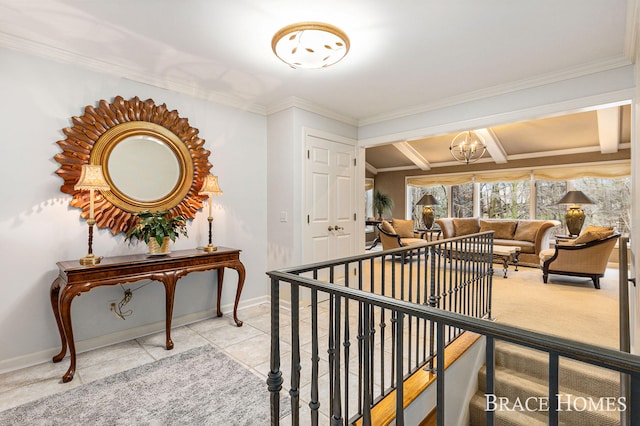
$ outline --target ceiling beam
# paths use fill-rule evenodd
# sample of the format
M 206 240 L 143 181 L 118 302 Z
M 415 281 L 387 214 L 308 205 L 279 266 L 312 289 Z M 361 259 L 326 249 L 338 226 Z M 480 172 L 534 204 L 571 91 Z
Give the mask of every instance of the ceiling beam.
M 485 142 L 488 152 L 492 158 L 496 163 L 508 163 L 507 155 L 502 145 L 495 134 L 492 130 L 485 128 L 475 130 L 476 133 L 481 135 Z
M 369 163 L 367 162 L 365 162 L 365 166 L 366 170 L 372 173 L 372 174 L 377 175 L 378 173 L 378 169 Z
M 620 141 L 620 129 L 621 107 L 613 107 L 596 110 L 597 116 L 598 130 L 600 149 L 602 154 L 614 153 L 618 152 Z
M 430 170 L 431 167 L 428 161 L 416 150 L 407 142 L 405 141 L 403 142 L 399 142 L 393 143 L 393 146 L 397 148 L 400 152 L 422 170 Z

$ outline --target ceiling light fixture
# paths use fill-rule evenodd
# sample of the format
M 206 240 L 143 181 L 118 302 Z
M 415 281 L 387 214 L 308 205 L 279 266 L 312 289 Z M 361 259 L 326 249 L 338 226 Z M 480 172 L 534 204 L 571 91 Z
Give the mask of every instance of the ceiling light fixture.
M 471 131 L 466 131 L 458 134 L 452 141 L 450 147 L 450 152 L 455 159 L 463 163 L 468 164 L 475 162 L 483 156 L 486 150 L 486 145 L 484 140 L 478 133 Z
M 350 46 L 350 41 L 346 34 L 338 28 L 329 24 L 318 22 L 302 22 L 287 26 L 281 29 L 272 37 L 272 48 L 277 57 L 293 68 L 313 69 L 324 68 L 334 64 L 341 60 L 348 53 Z

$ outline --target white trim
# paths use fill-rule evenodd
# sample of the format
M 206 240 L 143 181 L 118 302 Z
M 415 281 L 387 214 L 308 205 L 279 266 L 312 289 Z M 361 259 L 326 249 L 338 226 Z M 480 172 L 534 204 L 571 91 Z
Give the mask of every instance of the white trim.
M 364 147 L 370 147 L 394 142 L 400 140 L 406 140 L 419 139 L 436 135 L 448 134 L 468 129 L 475 129 L 530 120 L 538 118 L 545 118 L 573 112 L 591 111 L 600 107 L 627 104 L 634 98 L 634 89 L 622 89 L 622 90 L 559 102 L 489 115 L 467 120 L 450 122 L 427 127 L 367 138 L 359 139 L 359 144 Z
M 296 108 L 320 115 L 321 116 L 351 125 L 357 128 L 358 124 L 358 121 L 350 117 L 340 114 L 298 97 L 292 96 L 276 104 L 269 106 L 266 110 L 266 114 L 269 115 L 292 108 Z
M 399 150 L 404 156 L 422 170 L 430 170 L 430 165 L 428 161 L 416 150 L 407 142 L 405 141 L 403 142 L 397 142 L 392 144 L 395 148 Z
M 166 323 L 164 320 L 92 338 L 76 342 L 76 350 L 77 354 L 146 336 L 155 333 L 164 333 L 166 329 Z M 46 362 L 51 362 L 51 358 L 60 352 L 60 345 L 54 348 L 30 353 L 24 355 L 0 361 L 0 374 L 32 366 Z M 189 314 L 172 319 L 172 330 L 177 327 L 216 317 L 216 308 Z M 270 302 L 270 297 L 266 295 L 247 300 L 240 300 L 238 308 L 238 315 L 241 316 L 241 310 L 263 303 Z M 233 303 L 221 306 L 221 310 L 225 315 L 233 312 Z M 60 362 L 64 364 L 70 363 L 68 355 Z
M 469 102 L 523 90 L 546 85 L 627 66 L 633 64 L 629 59 L 623 55 L 605 60 L 573 68 L 562 70 L 531 78 L 490 87 L 452 97 L 428 104 L 399 110 L 391 113 L 370 117 L 359 121 L 359 125 L 363 126 L 423 113 Z M 476 127 L 487 127 L 482 125 Z

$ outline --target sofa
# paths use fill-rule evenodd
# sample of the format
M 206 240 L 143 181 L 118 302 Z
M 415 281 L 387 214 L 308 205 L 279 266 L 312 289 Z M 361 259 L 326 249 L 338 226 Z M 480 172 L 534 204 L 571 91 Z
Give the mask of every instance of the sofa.
M 554 227 L 561 225 L 560 221 L 552 220 L 497 219 L 482 219 L 478 217 L 472 218 L 440 218 L 436 220 L 442 231 L 443 238 L 450 238 L 488 231 L 494 231 L 494 245 L 509 246 L 515 246 L 520 247 L 519 265 L 540 267 L 539 255 L 541 251 L 550 247 L 552 231 Z

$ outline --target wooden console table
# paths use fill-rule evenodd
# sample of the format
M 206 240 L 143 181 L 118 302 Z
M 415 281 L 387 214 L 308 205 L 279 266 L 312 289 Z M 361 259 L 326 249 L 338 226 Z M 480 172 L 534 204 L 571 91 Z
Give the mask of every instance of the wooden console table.
M 98 286 L 113 285 L 147 279 L 163 282 L 165 288 L 166 304 L 166 349 L 171 350 L 174 345 L 170 336 L 175 290 L 178 279 L 192 272 L 212 270 L 218 270 L 217 316 L 222 316 L 220 305 L 224 272 L 224 268 L 235 269 L 238 273 L 238 282 L 233 312 L 234 321 L 239 328 L 243 323 L 237 318 L 237 309 L 245 278 L 245 269 L 239 258 L 240 250 L 222 247 L 218 247 L 217 252 L 209 253 L 194 249 L 176 251 L 164 256 L 152 256 L 144 254 L 103 258 L 100 264 L 89 266 L 80 265 L 78 260 L 58 262 L 59 275 L 51 285 L 50 292 L 51 304 L 61 338 L 62 347 L 60 353 L 53 357 L 53 362 L 59 362 L 64 358 L 68 346 L 70 357 L 70 366 L 62 379 L 64 383 L 72 380 L 76 369 L 76 353 L 71 314 L 71 304 L 74 298 Z

